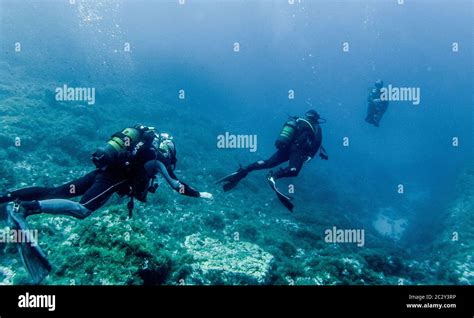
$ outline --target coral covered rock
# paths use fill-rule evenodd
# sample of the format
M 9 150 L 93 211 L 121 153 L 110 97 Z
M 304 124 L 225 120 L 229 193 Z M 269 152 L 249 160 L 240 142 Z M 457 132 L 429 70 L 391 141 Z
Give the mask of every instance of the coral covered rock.
M 204 237 L 199 234 L 194 234 L 186 237 L 184 246 L 187 250 L 194 258 L 196 262 L 192 266 L 194 272 L 191 276 L 194 283 L 219 284 L 234 284 L 238 283 L 249 284 L 264 283 L 267 281 L 271 267 L 273 256 L 262 249 L 257 245 L 248 242 L 238 241 L 227 242 L 223 243 L 209 237 Z

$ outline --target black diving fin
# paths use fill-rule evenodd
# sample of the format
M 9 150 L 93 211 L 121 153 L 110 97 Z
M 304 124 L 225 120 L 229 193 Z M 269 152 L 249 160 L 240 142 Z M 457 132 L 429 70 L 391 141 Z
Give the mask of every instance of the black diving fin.
M 276 194 L 281 203 L 291 212 L 293 212 L 294 204 L 290 201 L 294 199 L 293 198 L 284 194 L 277 189 L 274 178 L 271 173 L 267 176 L 267 180 L 269 184 L 272 189 Z
M 215 182 L 215 184 L 225 182 L 224 186 L 223 184 L 223 189 L 226 193 L 232 189 L 238 184 L 240 180 L 246 177 L 248 173 L 246 170 L 241 167 L 235 172 L 231 173 L 231 174 L 224 177 Z
M 45 254 L 41 249 L 36 241 L 32 237 L 26 221 L 23 215 L 20 211 L 20 203 L 9 203 L 6 208 L 9 218 L 9 222 L 12 230 L 21 231 L 24 239 L 23 241 L 17 243 L 18 252 L 20 253 L 22 260 L 31 277 L 34 284 L 39 284 L 49 273 L 52 267 Z

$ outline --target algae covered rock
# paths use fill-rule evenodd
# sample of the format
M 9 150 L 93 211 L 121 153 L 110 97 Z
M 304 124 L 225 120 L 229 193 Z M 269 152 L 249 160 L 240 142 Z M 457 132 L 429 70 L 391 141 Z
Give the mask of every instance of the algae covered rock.
M 273 256 L 265 251 L 257 245 L 248 242 L 238 241 L 234 241 L 222 242 L 212 238 L 202 236 L 199 234 L 193 234 L 185 238 L 184 246 L 189 254 L 193 256 L 195 263 L 192 264 L 193 272 L 190 276 L 192 283 L 217 284 L 263 284 L 267 282 L 270 275 L 271 267 Z
M 445 261 L 447 265 L 439 268 L 439 275 L 450 283 L 466 285 L 474 285 L 474 265 L 473 250 L 474 234 L 472 230 L 474 226 L 474 188 L 474 166 L 470 166 L 460 177 L 456 186 L 457 194 L 456 198 L 448 208 L 445 217 L 444 230 L 434 243 L 436 253 L 432 258 L 439 261 L 440 259 Z
M 3 285 L 12 285 L 13 283 L 13 279 L 15 275 L 15 273 L 11 268 L 7 267 L 0 266 L 0 286 Z
M 167 250 L 160 244 L 159 239 L 148 227 L 142 224 L 147 222 L 142 218 L 127 219 L 121 207 L 113 205 L 107 209 L 80 221 L 64 217 L 53 217 L 45 215 L 35 221 L 31 219 L 30 223 L 32 228 L 39 228 L 40 234 L 45 233 L 43 241 L 48 242 L 44 247 L 50 261 L 53 265 L 53 271 L 43 283 L 46 284 L 77 285 L 156 285 L 165 284 L 171 271 L 171 258 Z

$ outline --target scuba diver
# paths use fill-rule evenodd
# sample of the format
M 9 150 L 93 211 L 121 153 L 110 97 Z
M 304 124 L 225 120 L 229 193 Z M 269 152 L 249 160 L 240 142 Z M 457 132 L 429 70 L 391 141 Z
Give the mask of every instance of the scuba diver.
M 383 80 L 378 79 L 375 83 L 369 94 L 368 99 L 368 104 L 367 115 L 365 121 L 378 127 L 381 119 L 383 115 L 386 111 L 388 107 L 388 100 L 381 100 L 381 90 L 383 86 Z
M 159 185 L 155 182 L 157 177 L 160 173 L 173 189 L 186 196 L 213 199 L 212 193 L 200 192 L 178 179 L 174 173 L 177 161 L 175 144 L 172 137 L 165 133 L 158 133 L 154 128 L 141 125 L 136 125 L 114 134 L 104 147 L 97 149 L 91 157 L 96 169 L 82 177 L 64 184 L 58 187 L 32 187 L 11 191 L 0 195 L 0 204 L 9 202 L 4 213 L 13 229 L 29 234 L 26 218 L 31 215 L 43 213 L 71 216 L 82 220 L 104 205 L 114 192 L 121 196 L 129 196 L 130 200 L 127 206 L 131 217 L 135 199 L 145 203 L 149 192 L 154 193 Z M 39 284 L 50 272 L 51 266 L 39 245 L 29 242 L 22 242 L 17 245 L 22 259 L 35 284 Z M 79 202 L 66 200 L 78 196 L 82 196 Z
M 278 198 L 286 208 L 292 212 L 294 206 L 291 202 L 292 198 L 284 194 L 277 189 L 275 180 L 287 177 L 296 177 L 299 173 L 304 163 L 308 163 L 316 154 L 319 149 L 319 156 L 324 160 L 328 159 L 327 153 L 322 145 L 322 133 L 320 124 L 327 122 L 314 110 L 310 110 L 305 114 L 306 119 L 298 117 L 290 117 L 290 120 L 285 123 L 275 144 L 278 150 L 267 160 L 260 160 L 245 167 L 241 167 L 235 172 L 217 181 L 216 183 L 223 183 L 223 190 L 226 192 L 232 189 L 251 171 L 265 169 L 273 168 L 289 160 L 289 166 L 285 168 L 281 168 L 275 172 L 270 171 L 267 176 L 267 180 L 270 186 L 276 193 Z

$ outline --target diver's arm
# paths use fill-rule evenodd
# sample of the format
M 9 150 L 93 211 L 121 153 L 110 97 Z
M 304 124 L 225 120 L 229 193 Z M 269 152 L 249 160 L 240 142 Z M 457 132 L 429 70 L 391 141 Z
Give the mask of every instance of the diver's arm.
M 161 161 L 157 160 L 156 161 L 155 163 L 159 171 L 157 172 L 161 172 L 161 173 L 170 186 L 175 190 L 178 191 L 181 189 L 182 185 L 179 180 L 172 178 L 168 172 L 167 168 L 166 167 Z
M 181 185 L 179 181 L 170 176 L 166 168 L 166 167 L 161 161 L 157 160 L 148 160 L 144 165 L 145 170 L 149 178 L 156 177 L 157 174 L 162 173 L 165 179 L 172 188 L 178 191 Z
M 324 147 L 321 145 L 319 150 L 320 150 L 319 154 L 320 158 L 324 160 L 328 160 L 328 155 Z
M 180 182 L 181 186 L 179 190 L 178 191 L 182 194 L 187 196 L 204 198 L 205 199 L 213 199 L 213 195 L 211 193 L 207 192 L 200 192 L 183 182 L 178 180 L 178 178 L 170 167 L 168 167 L 167 171 L 172 178 L 179 181 Z
M 167 167 L 160 161 L 156 159 L 156 166 L 170 186 L 176 191 L 183 195 L 193 197 L 200 197 L 205 198 L 212 199 L 212 195 L 208 193 L 204 192 L 201 193 L 185 183 L 180 181 L 176 176 L 171 169 L 167 169 Z

